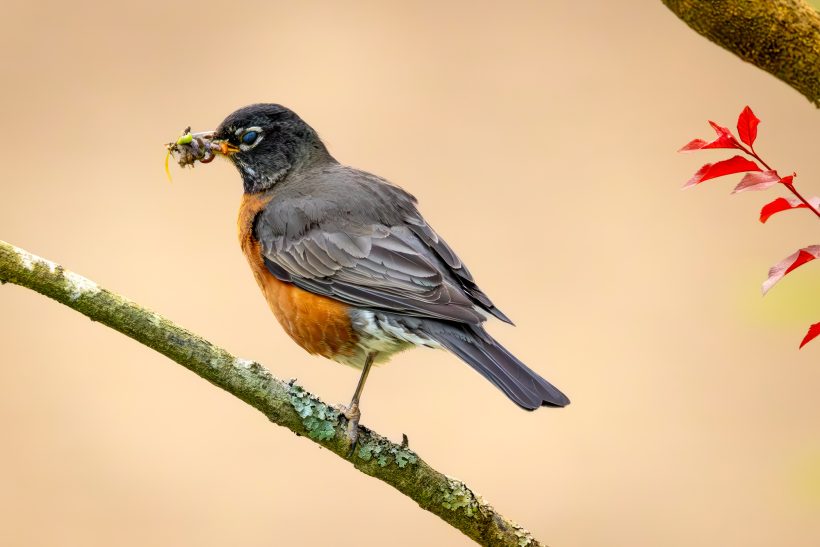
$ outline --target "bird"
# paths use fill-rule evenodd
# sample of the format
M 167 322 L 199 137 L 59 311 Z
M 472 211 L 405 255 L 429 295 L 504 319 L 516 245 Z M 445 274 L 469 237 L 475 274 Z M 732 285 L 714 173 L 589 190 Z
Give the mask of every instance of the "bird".
M 417 346 L 448 350 L 486 378 L 518 406 L 526 410 L 569 405 L 567 396 L 509 352 L 486 331 L 483 324 L 490 318 L 513 324 L 479 287 L 465 264 L 419 212 L 416 198 L 402 188 L 374 174 L 341 164 L 332 156 L 317 132 L 293 111 L 279 104 L 261 103 L 243 107 L 228 115 L 213 131 L 198 133 L 235 166 L 242 180 L 243 194 L 238 215 L 239 243 L 269 307 L 287 334 L 306 351 L 361 370 L 350 404 L 340 408 L 347 421 L 346 432 L 352 447 L 356 445 L 362 392 L 372 366 L 404 350 Z

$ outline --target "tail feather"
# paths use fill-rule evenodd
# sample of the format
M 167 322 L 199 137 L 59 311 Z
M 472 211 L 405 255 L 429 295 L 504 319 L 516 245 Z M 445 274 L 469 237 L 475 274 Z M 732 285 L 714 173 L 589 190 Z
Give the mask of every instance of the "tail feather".
M 533 410 L 541 406 L 563 407 L 569 404 L 569 399 L 559 390 L 514 356 L 479 327 L 460 325 L 453 325 L 437 321 L 427 329 L 429 336 L 437 341 L 480 373 L 502 391 L 515 403 L 528 410 Z

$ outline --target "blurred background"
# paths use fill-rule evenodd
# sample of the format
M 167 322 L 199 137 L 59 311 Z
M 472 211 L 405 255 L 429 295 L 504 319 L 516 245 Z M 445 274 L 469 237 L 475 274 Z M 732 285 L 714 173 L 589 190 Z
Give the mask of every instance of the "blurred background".
M 382 175 L 418 195 L 423 213 L 469 265 L 484 289 L 519 326 L 491 325 L 491 330 L 514 352 L 571 396 L 570 408 L 524 413 L 454 356 L 423 349 L 403 354 L 371 375 L 363 401 L 363 423 L 397 440 L 406 432 L 412 447 L 433 466 L 465 481 L 503 512 L 552 546 L 817 545 L 820 530 L 820 342 L 796 349 L 808 326 L 820 320 L 820 277 L 814 264 L 799 269 L 763 299 L 759 291 L 768 267 L 800 247 L 819 242 L 816 219 L 804 211 L 784 213 L 761 226 L 756 215 L 780 190 L 728 196 L 739 175 L 681 193 L 681 185 L 704 163 L 726 157 L 726 152 L 675 153 L 688 139 L 712 137 L 707 118 L 732 126 L 746 103 L 763 119 L 756 148 L 782 173 L 798 172 L 797 184 L 809 196 L 820 192 L 818 111 L 794 90 L 697 35 L 657 1 L 519 2 L 217 2 L 43 3 L 3 1 L 0 25 L 0 238 L 57 262 L 139 302 L 243 357 L 261 361 L 279 378 L 294 378 L 329 402 L 348 402 L 358 376 L 354 370 L 306 354 L 289 340 L 268 311 L 236 242 L 235 216 L 241 192 L 239 177 L 225 161 L 164 175 L 162 147 L 186 126 L 211 130 L 231 111 L 251 102 L 279 102 L 294 109 L 319 131 L 338 160 Z M 0 290 L 0 545 L 66 546 L 470 545 L 465 537 L 382 483 L 359 474 L 350 464 L 271 424 L 260 414 L 156 353 L 29 290 L 6 284 Z

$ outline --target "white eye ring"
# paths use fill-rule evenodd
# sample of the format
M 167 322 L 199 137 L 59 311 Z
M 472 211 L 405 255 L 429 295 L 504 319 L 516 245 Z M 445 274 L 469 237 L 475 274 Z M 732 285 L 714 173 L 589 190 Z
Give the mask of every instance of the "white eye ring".
M 263 139 L 263 133 L 262 128 L 255 126 L 254 127 L 244 128 L 240 128 L 235 131 L 235 135 L 238 137 L 240 150 L 247 151 L 258 145 Z M 244 142 L 244 136 L 249 133 L 256 133 L 256 137 L 254 141 L 250 143 Z

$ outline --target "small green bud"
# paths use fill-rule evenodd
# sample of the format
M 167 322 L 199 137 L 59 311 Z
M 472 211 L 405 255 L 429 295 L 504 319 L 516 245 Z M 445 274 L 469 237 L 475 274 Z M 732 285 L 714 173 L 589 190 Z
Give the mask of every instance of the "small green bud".
M 191 143 L 193 139 L 193 137 L 191 133 L 186 133 L 177 140 L 176 143 L 178 145 L 182 145 Z

